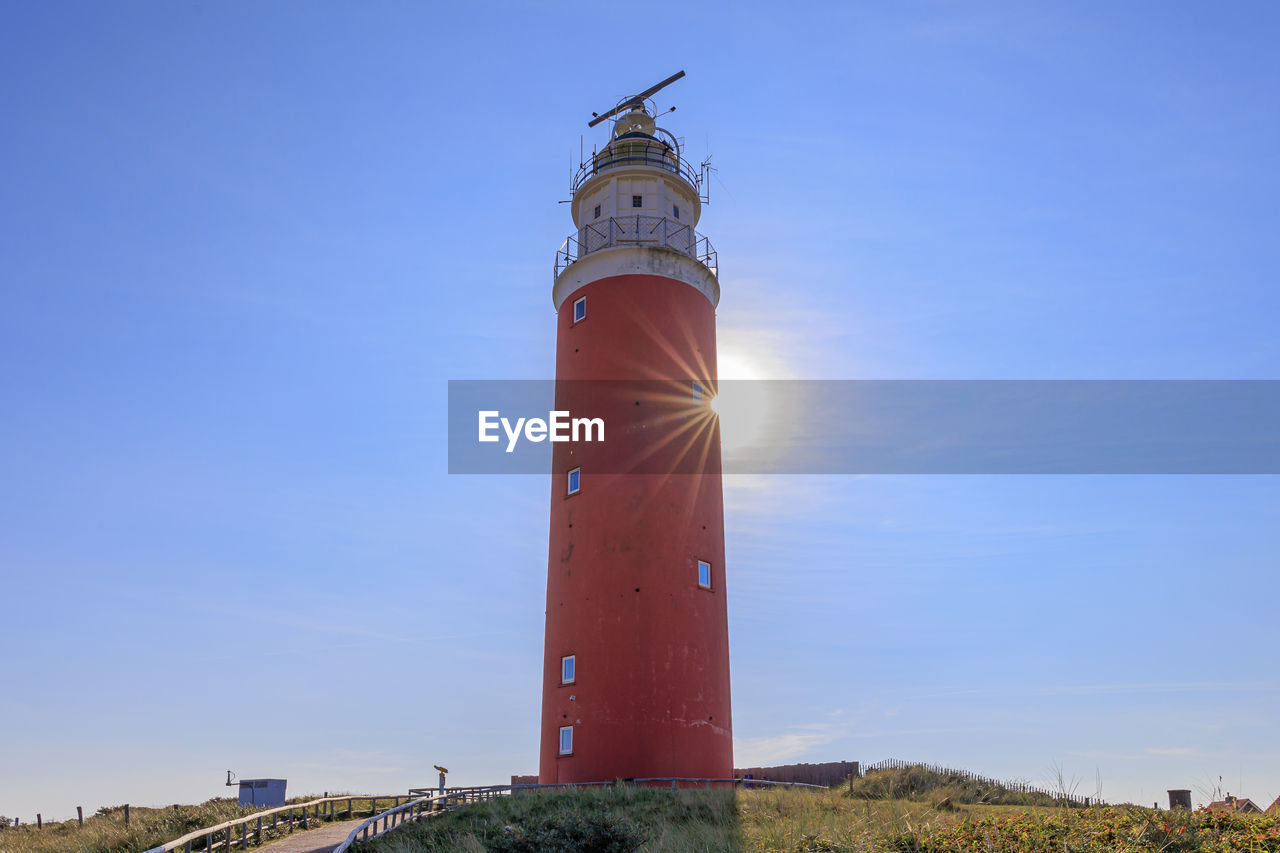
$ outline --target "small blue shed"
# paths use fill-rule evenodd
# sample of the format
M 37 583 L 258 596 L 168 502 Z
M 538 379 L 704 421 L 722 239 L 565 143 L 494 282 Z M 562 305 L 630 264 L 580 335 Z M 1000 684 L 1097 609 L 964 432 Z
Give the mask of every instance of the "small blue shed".
M 273 807 L 284 805 L 286 800 L 286 789 L 287 779 L 241 779 L 239 783 L 239 806 Z

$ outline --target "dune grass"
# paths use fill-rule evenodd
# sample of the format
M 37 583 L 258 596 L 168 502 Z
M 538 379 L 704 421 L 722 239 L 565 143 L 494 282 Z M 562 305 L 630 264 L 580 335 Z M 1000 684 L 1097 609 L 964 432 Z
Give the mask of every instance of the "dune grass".
M 1057 807 L 1060 803 L 1060 799 L 1043 792 L 1031 790 L 1016 790 L 999 783 L 985 782 L 960 773 L 938 772 L 919 765 L 899 768 L 874 770 L 854 779 L 851 792 L 853 796 L 871 800 L 892 799 L 905 799 L 921 802 L 937 803 L 941 802 L 977 804 Z
M 357 853 L 420 853 L 454 851 L 469 853 L 826 853 L 878 853 L 882 851 L 1040 853 L 1111 851 L 1171 851 L 1175 853 L 1216 853 L 1220 851 L 1280 851 L 1280 828 L 1273 819 L 1152 810 L 1133 806 L 1084 809 L 984 804 L 938 806 L 910 800 L 873 800 L 849 796 L 847 790 L 682 790 L 626 786 L 610 789 L 530 793 L 469 806 L 405 826 L 378 840 L 357 845 Z
M 0 853 L 136 853 L 172 840 L 192 831 L 212 826 L 261 811 L 250 807 L 240 808 L 234 798 L 215 798 L 198 805 L 176 805 L 158 808 L 130 806 L 130 826 L 125 827 L 123 807 L 102 808 L 97 815 L 86 816 L 83 827 L 75 819 L 59 822 L 45 821 L 42 828 L 27 824 L 0 829 Z M 353 806 L 356 817 L 370 814 L 371 799 L 355 798 Z M 289 805 L 319 799 L 319 794 L 288 799 Z M 275 833 L 264 830 L 265 837 L 283 837 L 288 829 L 282 825 Z M 345 819 L 345 804 L 337 804 L 342 811 L 335 818 Z M 192 846 L 197 850 L 203 850 L 203 840 Z M 385 799 L 379 806 L 379 811 L 387 808 Z M 318 824 L 314 816 L 310 818 L 312 827 Z
M 403 826 L 383 838 L 356 846 L 358 853 L 652 853 L 907 853 L 1100 853 L 1104 851 L 1167 851 L 1171 853 L 1280 853 L 1280 822 L 1270 817 L 1162 811 L 1131 806 L 1079 809 L 1039 806 L 941 803 L 918 799 L 869 799 L 842 786 L 831 790 L 681 790 L 620 786 L 614 788 L 529 793 L 478 803 Z M 106 809 L 77 826 L 75 821 L 0 830 L 0 853 L 136 853 L 189 832 L 253 812 L 228 799 L 215 799 L 198 806 L 132 809 L 131 827 L 125 829 L 121 809 Z M 356 811 L 368 814 L 369 799 L 356 799 Z

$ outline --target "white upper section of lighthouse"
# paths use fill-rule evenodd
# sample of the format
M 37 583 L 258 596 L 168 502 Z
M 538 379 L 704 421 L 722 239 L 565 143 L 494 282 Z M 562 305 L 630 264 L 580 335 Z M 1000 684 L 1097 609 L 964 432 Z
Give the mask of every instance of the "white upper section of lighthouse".
M 701 213 L 704 170 L 694 170 L 682 157 L 677 139 L 659 126 L 638 97 L 625 102 L 613 126 L 610 141 L 583 163 L 573 181 L 571 213 L 577 231 L 566 240 L 557 253 L 553 297 L 557 310 L 569 294 L 581 286 L 608 276 L 644 272 L 669 276 L 693 285 L 716 305 L 719 295 L 717 255 L 707 239 L 694 230 Z
M 575 225 L 580 228 L 597 220 L 638 214 L 668 217 L 679 223 L 695 227 L 701 214 L 700 174 L 693 172 L 682 158 L 676 140 L 666 131 L 656 127 L 654 120 L 643 108 L 636 108 L 617 120 L 610 142 L 581 167 L 573 187 L 572 214 Z

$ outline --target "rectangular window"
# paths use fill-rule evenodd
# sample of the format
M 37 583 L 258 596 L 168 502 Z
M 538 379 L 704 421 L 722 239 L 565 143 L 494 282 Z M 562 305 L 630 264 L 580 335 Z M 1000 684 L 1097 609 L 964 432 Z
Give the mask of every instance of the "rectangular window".
M 698 560 L 698 586 L 707 589 L 711 589 L 711 565 L 708 561 Z
M 567 494 L 572 495 L 578 493 L 580 489 L 580 468 L 574 468 L 568 472 Z
M 584 319 L 586 315 L 586 302 L 585 297 L 581 297 L 573 303 L 573 322 L 577 322 Z
M 703 389 L 699 382 L 693 380 L 692 385 L 692 398 L 696 401 L 701 401 L 703 398 Z
M 601 216 L 601 205 L 596 204 L 594 208 L 594 218 L 597 219 Z
M 679 219 L 680 217 L 680 210 L 678 205 L 673 205 L 673 212 L 674 218 Z
M 570 655 L 562 657 L 561 662 L 562 666 L 561 681 L 562 684 L 569 684 L 575 682 L 576 655 Z
M 570 755 L 573 751 L 573 726 L 565 726 L 559 728 L 559 755 Z
M 632 208 L 641 208 L 643 204 L 643 195 L 632 195 Z

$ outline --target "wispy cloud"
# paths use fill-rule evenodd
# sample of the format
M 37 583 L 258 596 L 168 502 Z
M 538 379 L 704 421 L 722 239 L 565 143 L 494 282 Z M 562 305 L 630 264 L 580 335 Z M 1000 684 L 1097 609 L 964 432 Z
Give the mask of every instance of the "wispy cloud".
M 839 736 L 831 733 L 808 732 L 810 733 L 789 733 L 734 742 L 735 763 L 741 766 L 765 766 L 786 763 L 809 753 L 816 748 L 832 742 Z
M 1008 727 L 995 726 L 883 728 L 870 726 L 868 719 L 862 715 L 854 716 L 842 709 L 836 709 L 815 722 L 793 724 L 780 733 L 754 737 L 734 738 L 735 765 L 739 767 L 764 766 L 801 760 L 818 759 L 814 754 L 817 749 L 840 741 L 875 741 L 909 736 L 968 735 L 981 732 L 1008 732 Z M 871 716 L 891 718 L 898 714 L 898 707 L 873 712 Z

